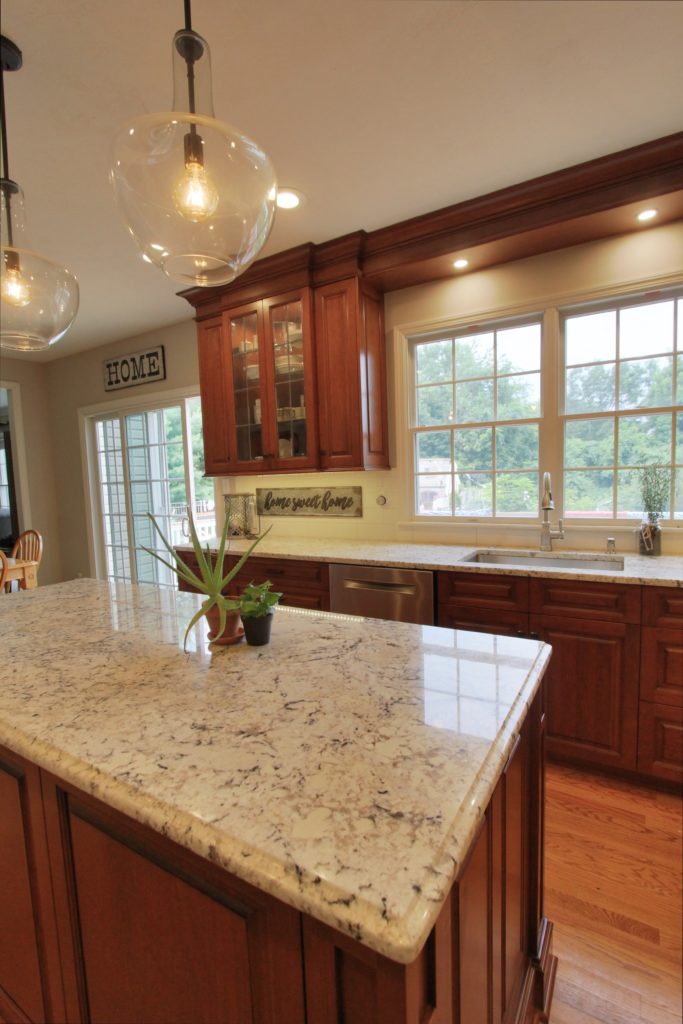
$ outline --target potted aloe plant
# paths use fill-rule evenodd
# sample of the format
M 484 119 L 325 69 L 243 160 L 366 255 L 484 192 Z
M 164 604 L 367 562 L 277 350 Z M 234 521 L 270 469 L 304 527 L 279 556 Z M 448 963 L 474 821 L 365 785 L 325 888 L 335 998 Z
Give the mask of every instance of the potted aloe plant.
M 274 610 L 283 594 L 273 591 L 271 581 L 267 580 L 259 584 L 252 582 L 244 588 L 239 600 L 239 608 L 247 643 L 254 646 L 261 646 L 269 643 L 271 626 Z
M 191 630 L 202 616 L 206 616 L 210 626 L 209 641 L 221 644 L 239 643 L 244 633 L 240 625 L 240 601 L 222 593 L 244 565 L 254 549 L 267 534 L 272 527 L 254 541 L 232 569 L 223 576 L 223 563 L 228 531 L 228 518 L 226 517 L 218 549 L 213 563 L 212 553 L 208 545 L 202 549 L 191 513 L 189 519 L 190 535 L 198 569 L 197 574 L 183 561 L 166 538 L 152 514 L 147 514 L 173 561 L 168 561 L 157 552 L 145 547 L 143 549 L 172 571 L 180 579 L 205 596 L 200 609 L 189 622 L 184 639 L 184 651 Z

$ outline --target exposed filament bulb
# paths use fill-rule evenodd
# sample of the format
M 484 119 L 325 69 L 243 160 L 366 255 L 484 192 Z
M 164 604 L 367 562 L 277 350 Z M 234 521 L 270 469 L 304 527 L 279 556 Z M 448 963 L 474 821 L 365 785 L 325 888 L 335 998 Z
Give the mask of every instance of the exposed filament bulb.
M 29 282 L 22 272 L 17 254 L 10 252 L 5 252 L 3 271 L 0 293 L 2 301 L 17 308 L 26 307 L 31 301 L 31 290 Z
M 174 190 L 173 197 L 176 208 L 181 215 L 192 222 L 203 222 L 212 216 L 218 206 L 219 196 L 217 189 L 206 173 L 204 165 L 203 142 L 200 135 L 190 132 L 185 138 L 185 168 L 184 173 Z

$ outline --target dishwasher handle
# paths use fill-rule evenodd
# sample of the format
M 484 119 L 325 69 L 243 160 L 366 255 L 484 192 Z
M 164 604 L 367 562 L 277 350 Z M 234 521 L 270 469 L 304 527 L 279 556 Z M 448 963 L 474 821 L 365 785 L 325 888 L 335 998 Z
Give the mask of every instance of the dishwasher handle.
M 365 581 L 346 578 L 342 582 L 343 589 L 354 590 L 379 591 L 396 593 L 411 596 L 416 595 L 416 587 L 403 584 L 371 581 Z

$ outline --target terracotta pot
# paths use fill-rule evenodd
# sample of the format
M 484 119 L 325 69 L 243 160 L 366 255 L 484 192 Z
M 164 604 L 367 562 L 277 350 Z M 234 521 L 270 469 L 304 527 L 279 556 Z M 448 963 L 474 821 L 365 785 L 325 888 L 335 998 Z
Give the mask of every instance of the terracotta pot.
M 272 612 L 264 616 L 256 617 L 246 617 L 243 621 L 244 630 L 248 644 L 254 646 L 261 646 L 269 643 L 273 614 Z
M 205 614 L 209 625 L 209 631 L 208 636 L 209 642 L 223 645 L 239 643 L 244 635 L 244 630 L 242 627 L 240 615 L 238 611 L 227 612 L 225 628 L 223 633 L 220 637 L 216 638 L 220 628 L 220 613 L 218 608 L 214 606 Z

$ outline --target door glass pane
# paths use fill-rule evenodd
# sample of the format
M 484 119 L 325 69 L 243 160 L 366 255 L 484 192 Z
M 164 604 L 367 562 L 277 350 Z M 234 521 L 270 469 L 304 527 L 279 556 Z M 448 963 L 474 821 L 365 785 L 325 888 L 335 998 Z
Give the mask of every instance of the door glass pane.
M 262 423 L 262 390 L 258 327 L 258 319 L 255 311 L 242 316 L 230 318 L 230 334 L 233 370 L 233 391 L 237 438 L 238 459 L 246 461 L 263 458 L 261 421 Z
M 270 307 L 269 311 L 271 327 L 275 376 L 275 400 L 278 442 L 278 458 L 305 458 L 308 454 L 307 417 L 304 382 L 303 307 L 301 300 Z
M 184 543 L 183 527 L 187 511 L 187 497 L 185 481 L 183 420 L 181 406 L 177 406 L 127 415 L 125 419 L 130 485 L 130 508 L 132 517 L 137 574 L 138 581 L 173 586 L 177 585 L 173 572 L 140 548 L 144 546 L 156 551 L 170 562 L 170 556 L 148 518 L 147 513 L 152 513 L 165 537 L 174 546 Z
M 97 422 L 95 431 L 97 458 L 99 473 L 100 499 L 102 514 L 107 578 L 130 581 L 131 577 L 129 558 L 128 535 L 120 424 L 117 417 Z

